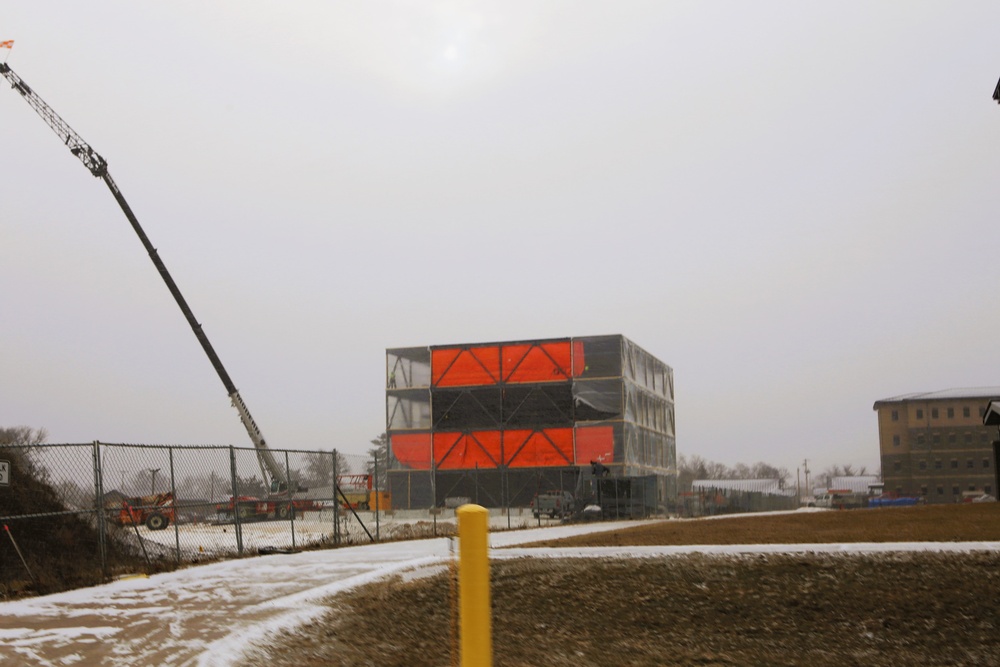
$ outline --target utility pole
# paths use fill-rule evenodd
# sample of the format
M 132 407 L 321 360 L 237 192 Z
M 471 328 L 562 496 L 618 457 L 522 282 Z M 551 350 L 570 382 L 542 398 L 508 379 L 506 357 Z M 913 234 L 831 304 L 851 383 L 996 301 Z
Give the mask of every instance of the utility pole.
M 155 482 L 156 476 L 160 469 L 159 468 L 155 469 L 147 469 L 151 474 L 151 494 L 155 494 Z
M 808 467 L 808 459 L 804 459 L 803 464 L 803 468 L 805 480 L 805 485 L 807 493 L 811 493 L 811 488 L 809 484 L 809 475 L 810 471 Z

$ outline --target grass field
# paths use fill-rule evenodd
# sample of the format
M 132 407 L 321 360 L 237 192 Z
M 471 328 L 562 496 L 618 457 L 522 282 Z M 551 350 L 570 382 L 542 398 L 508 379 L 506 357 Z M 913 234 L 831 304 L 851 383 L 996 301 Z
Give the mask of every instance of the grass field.
M 713 556 L 693 555 L 637 559 L 497 560 L 491 566 L 494 662 L 496 666 L 685 665 L 1000 665 L 1000 555 L 995 552 L 941 553 L 930 551 L 880 554 L 824 553 Z M 408 582 L 397 579 L 367 586 L 328 600 L 330 614 L 284 637 L 253 664 L 310 666 L 315 665 L 457 665 L 452 623 L 454 584 L 448 572 Z M 1000 541 L 1000 503 L 792 514 L 665 522 L 534 546 L 591 546 Z

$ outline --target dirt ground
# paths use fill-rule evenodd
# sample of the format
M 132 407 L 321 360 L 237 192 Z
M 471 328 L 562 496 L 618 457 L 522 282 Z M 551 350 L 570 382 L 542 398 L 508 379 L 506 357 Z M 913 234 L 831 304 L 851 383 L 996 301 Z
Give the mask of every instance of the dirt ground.
M 722 556 L 690 555 L 665 558 L 495 561 L 491 564 L 494 662 L 496 666 L 699 665 L 1000 665 L 1000 553 L 899 552 L 888 554 L 822 554 Z M 315 665 L 441 666 L 459 663 L 453 616 L 455 589 L 453 577 L 443 574 L 407 582 L 398 579 L 370 585 L 328 600 L 330 614 L 280 639 L 262 663 L 259 655 L 252 664 L 307 667 Z M 549 546 L 841 543 L 845 542 L 1000 541 L 1000 503 L 831 512 L 695 521 L 673 521 L 543 544 Z

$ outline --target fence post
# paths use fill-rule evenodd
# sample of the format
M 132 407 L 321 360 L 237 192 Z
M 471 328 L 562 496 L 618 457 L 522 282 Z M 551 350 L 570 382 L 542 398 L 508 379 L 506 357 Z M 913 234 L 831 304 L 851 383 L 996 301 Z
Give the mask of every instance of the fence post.
M 289 458 L 288 450 L 285 450 L 286 483 L 287 493 L 288 493 L 287 506 L 289 510 L 292 541 L 292 549 L 296 549 L 295 528 L 295 518 L 296 508 L 293 499 L 293 481 L 290 473 Z
M 509 531 L 511 528 L 510 494 L 509 481 L 509 467 L 505 465 L 502 469 L 501 490 L 502 488 L 503 502 L 507 518 L 507 527 Z
M 339 515 L 340 510 L 337 489 L 338 468 L 337 461 L 337 451 L 335 447 L 332 452 L 332 475 L 333 501 L 334 543 L 339 546 L 341 541 Z
M 174 456 L 173 447 L 168 447 L 170 471 L 170 490 L 172 498 L 172 504 L 174 511 L 174 515 L 173 519 L 175 538 L 175 562 L 179 568 L 181 558 L 180 549 L 178 519 L 179 515 L 178 508 L 178 499 L 176 494 Z
M 542 514 L 540 506 L 538 502 L 538 498 L 542 491 L 542 475 L 540 468 L 536 470 L 536 492 L 533 501 L 535 504 L 533 511 L 537 511 L 537 524 L 540 528 Z
M 110 575 L 107 561 L 105 513 L 104 506 L 102 472 L 100 454 L 100 443 L 95 440 L 92 444 L 93 471 L 95 496 L 94 507 L 96 513 L 98 537 L 98 547 L 103 577 L 107 579 Z
M 236 537 L 238 554 L 243 556 L 242 528 L 240 520 L 240 512 L 238 487 L 236 467 L 235 448 L 231 445 L 229 446 L 230 456 L 230 465 L 233 508 L 234 530 Z
M 380 541 L 380 520 L 379 516 L 380 506 L 379 470 L 378 467 L 378 450 L 376 449 L 373 454 L 374 460 L 373 470 L 374 474 L 375 501 L 374 505 L 376 526 L 376 542 Z

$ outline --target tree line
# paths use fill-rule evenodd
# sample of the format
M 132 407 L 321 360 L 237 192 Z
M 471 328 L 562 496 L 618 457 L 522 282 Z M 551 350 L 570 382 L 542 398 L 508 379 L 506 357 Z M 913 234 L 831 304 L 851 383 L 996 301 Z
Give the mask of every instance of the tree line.
M 804 475 L 796 481 L 788 469 L 761 462 L 751 464 L 739 463 L 732 466 L 708 460 L 698 455 L 678 455 L 678 488 L 682 491 L 690 491 L 693 480 L 752 479 L 778 479 L 785 486 L 798 482 L 805 484 L 806 480 Z M 809 477 L 809 486 L 817 488 L 829 488 L 834 477 L 868 475 L 866 466 L 857 466 L 850 464 L 828 466 L 822 471 Z

